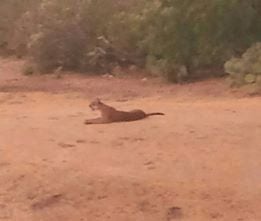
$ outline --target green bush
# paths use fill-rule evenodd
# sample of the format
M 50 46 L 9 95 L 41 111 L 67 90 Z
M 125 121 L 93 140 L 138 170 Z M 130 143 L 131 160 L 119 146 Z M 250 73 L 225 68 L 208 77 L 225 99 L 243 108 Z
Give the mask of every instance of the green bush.
M 178 82 L 199 77 L 200 70 L 221 68 L 227 60 L 242 54 L 252 44 L 261 40 L 261 3 L 257 0 L 244 1 L 240 0 L 214 0 L 210 1 L 202 0 L 153 0 L 149 1 L 141 0 L 116 1 L 112 0 L 29 0 L 25 2 L 20 0 L 3 0 L 0 9 L 1 14 L 0 23 L 0 51 L 6 50 L 21 55 L 26 54 L 41 72 L 49 72 L 59 67 L 77 71 L 108 72 L 116 66 L 133 65 L 143 67 L 174 82 Z M 254 77 L 250 75 L 242 77 L 236 75 L 238 84 L 256 81 Z M 211 76 L 216 76 L 216 72 L 209 72 Z M 258 63 L 253 69 L 259 69 Z
M 167 76 L 174 75 L 169 79 L 176 79 L 177 72 L 173 68 L 173 64 L 186 66 L 188 73 L 187 78 L 191 78 L 196 71 L 195 70 L 211 67 L 222 67 L 224 63 L 231 57 L 241 53 L 254 42 L 261 39 L 261 31 L 260 26 L 261 16 L 259 9 L 260 4 L 256 1 L 224 0 L 215 0 L 211 1 L 199 0 L 194 1 L 184 0 L 171 1 L 169 0 L 163 0 L 161 1 L 155 1 L 154 7 L 146 17 L 147 21 L 147 33 L 144 42 L 146 45 L 149 56 L 155 58 L 160 61 L 164 60 L 167 65 Z M 159 64 L 156 60 L 155 64 Z
M 252 84 L 257 87 L 261 87 L 261 43 L 256 43 L 251 47 L 243 54 L 241 58 L 233 58 L 226 62 L 224 66 L 226 73 L 228 73 L 229 74 L 232 85 L 233 86 L 240 86 L 246 84 Z
M 37 15 L 38 21 L 38 25 L 29 25 L 32 30 L 28 43 L 29 55 L 31 60 L 37 67 L 38 71 L 43 72 L 50 72 L 58 67 L 63 67 L 64 70 L 69 70 L 84 71 L 102 73 L 111 71 L 114 66 L 134 64 L 138 63 L 140 60 L 139 50 L 136 49 L 137 41 L 137 32 L 135 28 L 136 23 L 131 20 L 131 11 L 128 15 L 129 8 L 125 8 L 120 5 L 115 4 L 113 0 L 103 1 L 104 0 L 88 1 L 90 0 L 78 1 L 76 5 L 74 0 L 69 0 L 64 4 L 60 4 L 64 1 L 58 0 L 45 0 L 39 5 L 38 14 L 31 14 L 31 20 Z
M 71 25 L 66 24 L 65 26 L 60 26 L 32 35 L 30 41 L 29 46 L 29 52 L 32 62 L 37 65 L 37 70 L 42 73 L 49 72 L 61 66 L 65 69 L 70 70 L 79 70 L 80 65 L 84 52 L 86 41 L 82 32 L 77 26 Z

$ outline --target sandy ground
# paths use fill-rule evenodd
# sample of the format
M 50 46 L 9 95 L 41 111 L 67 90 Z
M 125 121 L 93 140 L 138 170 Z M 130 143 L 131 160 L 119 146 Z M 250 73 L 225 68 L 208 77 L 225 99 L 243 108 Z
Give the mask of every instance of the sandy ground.
M 153 79 L 142 81 L 138 78 L 119 78 L 86 77 L 78 75 L 66 75 L 61 79 L 51 76 L 41 76 L 25 77 L 20 74 L 22 61 L 0 60 L 0 221 L 171 221 L 175 220 L 194 221 L 257 221 L 261 219 L 261 98 L 245 96 L 226 87 L 223 80 L 212 80 L 187 85 L 175 86 Z M 153 111 L 165 112 L 166 116 L 156 116 L 135 122 L 100 125 L 83 125 L 84 120 L 99 114 L 89 110 L 88 103 L 96 95 L 117 108 L 125 110 L 141 108 L 148 112 Z

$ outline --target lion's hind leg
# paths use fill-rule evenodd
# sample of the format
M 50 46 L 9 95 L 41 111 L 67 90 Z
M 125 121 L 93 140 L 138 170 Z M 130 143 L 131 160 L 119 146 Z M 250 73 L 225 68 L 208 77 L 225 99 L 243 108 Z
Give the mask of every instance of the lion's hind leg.
M 104 124 L 109 123 L 109 122 L 102 118 L 97 118 L 93 119 L 89 119 L 85 120 L 84 124 Z

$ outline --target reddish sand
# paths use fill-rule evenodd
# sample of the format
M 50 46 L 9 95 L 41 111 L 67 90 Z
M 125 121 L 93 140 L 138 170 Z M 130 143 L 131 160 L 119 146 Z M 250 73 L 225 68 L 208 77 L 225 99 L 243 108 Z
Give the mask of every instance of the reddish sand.
M 210 80 L 192 84 L 175 86 L 162 82 L 158 79 L 120 78 L 87 77 L 79 75 L 66 75 L 60 79 L 50 75 L 26 77 L 21 74 L 22 61 L 8 60 L 0 60 L 0 217 L 0 221 L 171 221 L 175 220 L 194 221 L 257 221 L 261 219 L 261 98 L 245 96 L 239 92 L 232 92 L 222 80 Z M 99 114 L 88 109 L 88 102 L 97 95 L 111 105 L 124 110 L 140 108 L 148 112 L 153 111 L 165 112 L 166 116 L 154 116 L 141 121 L 100 125 L 83 125 L 84 120 Z

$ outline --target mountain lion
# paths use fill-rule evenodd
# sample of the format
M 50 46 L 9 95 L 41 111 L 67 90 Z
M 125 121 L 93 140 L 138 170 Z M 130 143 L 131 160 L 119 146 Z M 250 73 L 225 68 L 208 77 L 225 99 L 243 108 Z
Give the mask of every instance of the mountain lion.
M 151 113 L 145 113 L 145 112 L 141 110 L 123 111 L 116 110 L 116 109 L 112 107 L 105 104 L 98 99 L 95 99 L 95 100 L 91 102 L 89 106 L 93 111 L 98 109 L 101 113 L 101 117 L 93 119 L 89 119 L 85 121 L 85 124 L 103 124 L 115 122 L 133 121 L 143 119 L 149 116 L 154 115 L 164 115 L 164 113 L 157 112 Z

